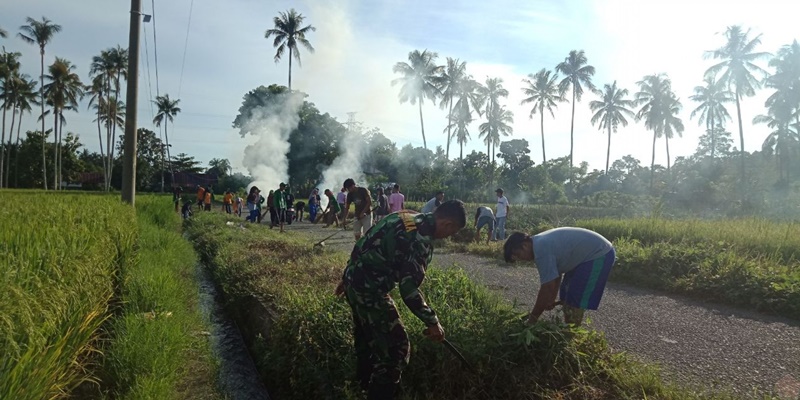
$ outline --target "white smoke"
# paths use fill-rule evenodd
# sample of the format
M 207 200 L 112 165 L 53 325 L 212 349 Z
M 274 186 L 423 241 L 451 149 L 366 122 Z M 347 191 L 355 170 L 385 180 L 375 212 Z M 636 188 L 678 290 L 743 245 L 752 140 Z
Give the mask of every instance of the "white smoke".
M 290 148 L 288 140 L 291 133 L 299 124 L 299 111 L 303 103 L 303 96 L 298 94 L 291 94 L 284 97 L 285 101 L 280 101 L 268 107 L 262 107 L 252 110 L 250 118 L 241 126 L 240 133 L 243 137 L 248 134 L 258 137 L 257 141 L 245 148 L 242 163 L 254 180 L 248 187 L 256 186 L 263 192 L 278 188 L 280 182 L 288 182 L 288 161 L 287 154 Z
M 346 135 L 340 143 L 340 154 L 333 162 L 323 173 L 322 180 L 317 187 L 320 189 L 321 203 L 323 210 L 327 207 L 328 198 L 324 194 L 324 189 L 330 189 L 335 197 L 340 192 L 343 184 L 346 179 L 353 178 L 358 186 L 366 186 L 364 175 L 361 162 L 367 149 L 365 138 L 359 130 L 348 130 Z

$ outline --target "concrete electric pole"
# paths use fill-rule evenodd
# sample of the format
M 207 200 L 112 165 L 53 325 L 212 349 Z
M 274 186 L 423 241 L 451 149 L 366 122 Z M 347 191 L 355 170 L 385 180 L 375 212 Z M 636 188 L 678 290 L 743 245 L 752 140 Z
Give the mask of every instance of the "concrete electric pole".
M 141 8 L 141 0 L 131 0 L 129 43 L 128 49 L 129 55 L 126 101 L 126 112 L 124 145 L 123 162 L 122 201 L 135 206 L 136 182 L 137 134 L 137 110 L 138 88 L 139 38 L 142 17 Z

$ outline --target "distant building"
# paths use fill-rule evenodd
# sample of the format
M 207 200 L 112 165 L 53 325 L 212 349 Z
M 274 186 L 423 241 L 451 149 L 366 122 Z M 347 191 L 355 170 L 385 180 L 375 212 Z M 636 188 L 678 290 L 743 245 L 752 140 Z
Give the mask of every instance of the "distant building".
M 172 183 L 172 187 L 180 186 L 183 187 L 194 187 L 198 185 L 205 187 L 209 185 L 216 186 L 218 182 L 218 176 L 215 174 L 208 174 L 184 172 L 174 172 L 174 180 Z

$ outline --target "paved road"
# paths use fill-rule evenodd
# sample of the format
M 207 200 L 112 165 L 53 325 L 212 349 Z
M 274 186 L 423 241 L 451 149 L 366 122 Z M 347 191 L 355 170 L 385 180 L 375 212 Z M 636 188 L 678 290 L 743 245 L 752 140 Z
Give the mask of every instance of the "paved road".
M 744 398 L 752 398 L 759 394 L 776 394 L 784 398 L 800 399 L 800 322 L 697 301 L 678 296 L 618 284 L 610 283 L 604 295 L 600 310 L 587 313 L 592 327 L 604 333 L 614 349 L 629 352 L 644 361 L 663 365 L 665 377 L 683 384 L 710 390 L 730 390 Z M 447 268 L 462 268 L 475 280 L 482 283 L 510 301 L 517 301 L 520 307 L 527 309 L 532 307 L 538 286 L 538 275 L 532 266 L 509 266 L 499 261 L 466 254 L 438 253 L 434 258 L 434 265 Z M 323 229 L 319 226 L 302 223 L 289 228 L 296 233 L 310 235 L 317 241 L 333 233 L 332 228 Z M 326 247 L 349 251 L 354 243 L 352 231 L 342 232 L 326 241 Z

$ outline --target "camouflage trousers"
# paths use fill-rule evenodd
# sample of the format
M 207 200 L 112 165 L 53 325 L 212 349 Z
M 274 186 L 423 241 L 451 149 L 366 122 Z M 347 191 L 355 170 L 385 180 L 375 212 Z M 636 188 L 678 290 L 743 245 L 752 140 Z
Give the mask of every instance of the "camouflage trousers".
M 399 383 L 402 370 L 408 363 L 410 355 L 410 344 L 405 330 L 394 302 L 388 294 L 358 292 L 349 287 L 345 291 L 347 300 L 353 312 L 354 332 L 354 342 L 357 360 L 357 377 L 362 388 L 366 389 L 370 384 L 377 385 L 395 385 Z

